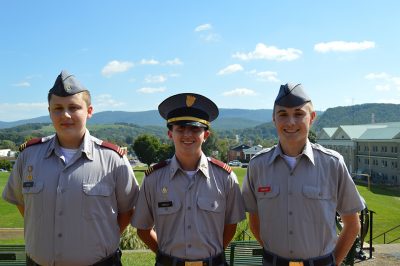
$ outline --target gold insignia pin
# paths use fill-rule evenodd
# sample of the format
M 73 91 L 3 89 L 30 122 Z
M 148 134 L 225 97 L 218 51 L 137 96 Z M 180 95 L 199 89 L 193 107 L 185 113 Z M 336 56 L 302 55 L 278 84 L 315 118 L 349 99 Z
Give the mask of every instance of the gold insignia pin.
M 187 107 L 191 107 L 195 102 L 196 101 L 196 97 L 195 97 L 191 95 L 187 95 L 186 99 L 186 103 Z
M 32 175 L 33 167 L 32 165 L 29 165 L 27 171 L 28 169 L 28 174 L 27 178 L 28 180 L 32 180 L 33 179 Z
M 168 192 L 168 191 L 167 187 L 163 187 L 162 189 L 162 193 L 165 194 L 169 193 Z

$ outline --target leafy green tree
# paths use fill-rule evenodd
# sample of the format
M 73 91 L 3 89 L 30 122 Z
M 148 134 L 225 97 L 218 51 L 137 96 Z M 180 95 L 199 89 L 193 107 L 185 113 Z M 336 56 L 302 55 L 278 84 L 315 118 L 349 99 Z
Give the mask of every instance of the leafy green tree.
M 316 143 L 317 137 L 317 136 L 314 130 L 311 129 L 309 132 L 309 134 L 308 139 L 309 139 L 311 143 Z
M 134 150 L 136 155 L 140 161 L 150 166 L 151 164 L 159 161 L 159 153 L 161 145 L 160 140 L 154 136 L 152 135 L 145 134 L 138 136 L 134 142 L 133 146 L 133 150 Z
M 8 171 L 11 171 L 12 167 L 12 163 L 10 161 L 6 160 L 2 159 L 4 160 L 0 160 L 0 169 L 4 169 Z
M 16 145 L 13 141 L 5 139 L 6 140 L 0 140 L 0 149 L 10 149 L 14 151 L 17 150 L 17 146 Z

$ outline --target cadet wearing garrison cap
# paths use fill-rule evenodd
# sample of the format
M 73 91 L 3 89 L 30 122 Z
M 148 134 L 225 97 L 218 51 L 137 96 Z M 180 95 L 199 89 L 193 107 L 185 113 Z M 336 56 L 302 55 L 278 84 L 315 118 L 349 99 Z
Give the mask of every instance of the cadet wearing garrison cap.
M 209 128 L 218 115 L 218 108 L 211 100 L 201 95 L 193 93 L 181 93 L 170 97 L 163 101 L 158 108 L 161 116 L 166 120 L 169 138 L 173 140 L 175 148 L 175 154 L 171 159 L 158 163 L 149 169 L 143 182 L 136 209 L 137 215 L 133 218 L 132 225 L 138 228 L 138 236 L 157 254 L 156 265 L 189 265 L 206 265 L 220 266 L 225 265 L 224 250 L 234 235 L 237 223 L 245 218 L 244 205 L 236 175 L 228 165 L 213 158 L 207 157 L 202 151 L 201 146 L 210 134 Z
M 42 265 L 73 266 L 77 265 L 114 266 L 121 266 L 119 246 L 120 234 L 129 223 L 139 192 L 139 188 L 131 167 L 123 151 L 117 146 L 93 137 L 86 128 L 86 123 L 93 113 L 89 92 L 75 77 L 63 70 L 48 93 L 49 113 L 56 131 L 55 135 L 30 140 L 19 147 L 21 151 L 2 195 L 5 200 L 17 206 L 24 218 L 24 225 L 27 265 Z
M 274 104 L 273 121 L 277 130 L 279 141 L 277 145 L 262 151 L 251 159 L 247 171 L 242 190 L 246 208 L 249 213 L 249 223 L 251 231 L 263 247 L 264 265 L 287 265 L 291 262 L 304 263 L 300 265 L 339 265 L 351 247 L 359 231 L 360 226 L 357 212 L 363 209 L 364 205 L 340 154 L 316 144 L 311 143 L 308 139 L 309 130 L 316 116 L 311 100 L 301 84 L 288 83 L 281 85 Z M 340 214 L 346 230 L 342 230 L 338 238 L 334 222 L 336 211 Z

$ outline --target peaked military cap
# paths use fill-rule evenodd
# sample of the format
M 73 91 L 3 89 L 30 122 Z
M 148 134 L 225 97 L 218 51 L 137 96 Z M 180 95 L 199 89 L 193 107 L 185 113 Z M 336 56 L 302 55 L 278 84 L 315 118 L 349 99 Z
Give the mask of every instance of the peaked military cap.
M 76 79 L 74 75 L 69 74 L 66 70 L 63 70 L 58 76 L 53 86 L 49 91 L 49 94 L 53 94 L 61 97 L 65 97 L 70 96 L 83 91 L 87 91 L 87 89 Z
M 204 96 L 198 94 L 192 93 L 182 93 L 171 96 L 163 101 L 158 107 L 159 112 L 162 117 L 167 120 L 167 126 L 177 124 L 181 125 L 194 126 L 208 128 L 210 127 L 210 122 L 214 120 L 218 117 L 219 112 L 218 108 L 214 102 Z
M 310 97 L 306 94 L 301 84 L 298 84 L 288 83 L 280 86 L 280 89 L 275 101 L 275 105 L 283 106 L 286 107 L 290 107 L 288 108 L 299 106 L 311 101 Z

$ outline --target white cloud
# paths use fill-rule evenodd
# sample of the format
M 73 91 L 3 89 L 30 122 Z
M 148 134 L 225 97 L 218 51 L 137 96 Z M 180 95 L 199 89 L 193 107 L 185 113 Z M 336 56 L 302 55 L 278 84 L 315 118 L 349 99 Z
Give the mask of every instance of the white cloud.
M 230 65 L 225 68 L 220 70 L 217 74 L 218 75 L 223 75 L 230 74 L 240 71 L 244 70 L 243 69 L 243 67 L 239 64 L 233 64 L 231 65 Z
M 140 64 L 145 65 L 158 65 L 159 63 L 159 61 L 152 59 L 142 59 L 140 62 Z
M 376 85 L 375 89 L 378 91 L 382 92 L 386 91 L 390 91 L 391 89 L 390 85 L 389 84 L 386 84 L 382 85 Z
M 369 80 L 380 79 L 384 79 L 386 80 L 390 78 L 390 75 L 384 72 L 380 72 L 382 73 L 370 73 L 365 76 L 365 78 Z
M 148 83 L 163 83 L 167 80 L 166 76 L 162 75 L 149 75 L 145 78 L 145 82 Z
M 29 82 L 25 81 L 23 82 L 12 84 L 12 86 L 17 87 L 30 87 L 31 85 Z
M 151 94 L 160 92 L 164 92 L 166 89 L 163 87 L 156 88 L 150 87 L 144 87 L 139 89 L 138 88 L 137 92 L 147 94 Z
M 132 67 L 134 66 L 134 64 L 128 61 L 120 61 L 114 60 L 112 61 L 111 61 L 103 68 L 101 72 L 103 76 L 108 77 L 110 77 L 116 73 L 126 72 L 127 71 Z
M 205 31 L 212 29 L 212 25 L 207 23 L 208 24 L 203 24 L 196 27 L 194 31 L 196 32 Z
M 264 72 L 259 72 L 255 75 L 258 77 L 263 80 L 273 82 L 280 82 L 280 81 L 277 77 L 277 72 L 269 71 L 262 71 Z
M 215 33 L 209 33 L 211 34 L 201 35 L 201 39 L 205 41 L 206 42 L 219 42 L 221 39 L 220 35 L 219 35 Z
M 280 49 L 274 46 L 268 46 L 262 43 L 258 43 L 254 51 L 247 53 L 243 53 L 237 52 L 231 57 L 236 58 L 243 60 L 251 60 L 260 59 L 280 61 L 290 61 L 298 59 L 302 55 L 302 51 L 294 48 Z
M 95 97 L 94 98 L 94 104 L 93 104 L 95 109 L 101 109 L 99 110 L 105 109 L 102 107 L 106 107 L 104 108 L 108 109 L 112 107 L 118 107 L 123 105 L 126 103 L 116 101 L 116 100 L 112 98 L 112 95 L 108 94 L 102 94 Z
M 236 88 L 236 89 L 229 91 L 224 92 L 223 95 L 226 96 L 253 96 L 257 95 L 254 90 L 249 89 L 245 88 Z
M 318 43 L 314 45 L 314 50 L 321 53 L 325 53 L 333 51 L 336 52 L 345 52 L 360 51 L 374 48 L 375 47 L 375 43 L 371 41 L 353 42 L 337 41 L 333 41 L 331 42 L 326 42 Z
M 40 116 L 48 115 L 48 102 L 35 102 L 33 103 L 0 103 L 0 121 L 14 121 L 18 120 L 34 118 Z
M 183 65 L 183 63 L 179 58 L 175 58 L 172 60 L 167 60 L 165 63 L 165 65 Z

